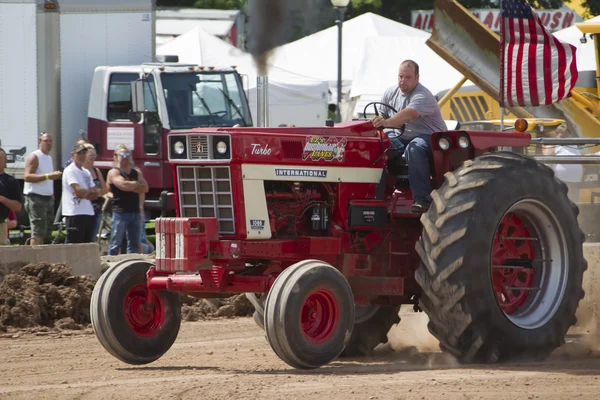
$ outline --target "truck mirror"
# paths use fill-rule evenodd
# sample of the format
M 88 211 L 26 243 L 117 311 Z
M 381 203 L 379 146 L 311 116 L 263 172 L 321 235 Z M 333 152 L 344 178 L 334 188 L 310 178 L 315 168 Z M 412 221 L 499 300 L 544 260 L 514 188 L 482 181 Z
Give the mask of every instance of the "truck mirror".
M 128 113 L 128 117 L 129 121 L 135 124 L 138 124 L 141 120 L 141 113 L 131 111 L 129 112 Z
M 139 79 L 131 82 L 131 89 L 132 111 L 134 113 L 142 113 L 145 111 L 144 88 L 144 80 Z

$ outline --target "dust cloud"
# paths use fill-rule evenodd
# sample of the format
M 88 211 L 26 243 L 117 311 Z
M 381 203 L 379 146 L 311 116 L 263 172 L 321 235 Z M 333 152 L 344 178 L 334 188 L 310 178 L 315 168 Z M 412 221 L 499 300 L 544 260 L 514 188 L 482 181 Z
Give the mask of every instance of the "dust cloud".
M 249 0 L 248 3 L 248 48 L 253 57 L 257 67 L 259 75 L 263 76 L 268 74 L 268 61 L 273 49 L 285 42 L 285 24 L 289 0 Z
M 394 357 L 399 361 L 403 361 L 408 363 L 422 365 L 428 368 L 451 367 L 458 366 L 458 362 L 451 355 L 441 352 L 438 340 L 430 334 L 427 327 L 428 319 L 427 315 L 423 312 L 417 313 L 413 312 L 412 305 L 403 305 L 400 312 L 401 322 L 392 328 L 388 334 L 388 343 L 381 348 L 381 350 L 390 350 L 394 352 Z

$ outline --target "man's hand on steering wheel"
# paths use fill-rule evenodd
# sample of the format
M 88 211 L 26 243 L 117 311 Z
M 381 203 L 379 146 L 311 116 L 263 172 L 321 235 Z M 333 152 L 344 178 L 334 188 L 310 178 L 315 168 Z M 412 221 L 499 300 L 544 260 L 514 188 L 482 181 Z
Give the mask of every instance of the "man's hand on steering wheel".
M 372 124 L 377 128 L 379 129 L 382 128 L 387 128 L 387 120 L 383 117 L 379 115 L 371 119 Z

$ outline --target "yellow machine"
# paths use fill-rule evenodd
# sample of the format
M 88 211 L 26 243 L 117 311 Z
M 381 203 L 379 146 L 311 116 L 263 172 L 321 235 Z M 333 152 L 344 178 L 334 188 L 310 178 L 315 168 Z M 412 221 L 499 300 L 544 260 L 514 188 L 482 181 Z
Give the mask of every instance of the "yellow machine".
M 534 107 L 512 107 L 505 110 L 504 123 L 506 128 L 510 128 L 516 118 L 525 118 L 530 126 L 526 129 L 538 140 L 527 151 L 534 156 L 546 159 L 550 166 L 565 163 L 578 163 L 583 165 L 583 176 L 580 184 L 572 185 L 572 189 L 579 189 L 580 224 L 591 240 L 600 241 L 600 210 L 596 201 L 600 199 L 600 105 L 600 23 L 585 22 L 576 24 L 584 38 L 593 44 L 596 56 L 596 71 L 579 71 L 579 77 L 570 97 L 548 106 Z M 437 54 L 465 76 L 452 88 L 438 94 L 438 101 L 444 118 L 459 121 L 464 129 L 500 130 L 501 111 L 498 103 L 500 75 L 500 38 L 455 0 L 435 0 L 434 7 L 435 27 L 427 43 Z M 556 141 L 551 133 L 563 120 L 567 122 L 569 132 L 583 156 L 575 157 L 568 162 L 543 155 L 544 140 Z M 477 86 L 461 87 L 468 79 Z

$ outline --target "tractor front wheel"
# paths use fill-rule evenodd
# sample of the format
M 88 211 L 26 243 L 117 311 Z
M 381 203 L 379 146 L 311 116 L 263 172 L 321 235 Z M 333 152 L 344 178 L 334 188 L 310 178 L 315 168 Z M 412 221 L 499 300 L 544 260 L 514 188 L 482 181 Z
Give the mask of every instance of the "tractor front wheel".
M 440 340 L 440 347 L 464 362 L 486 363 L 524 358 L 540 360 L 544 358 L 563 343 L 569 327 L 575 323 L 575 312 L 583 295 L 582 277 L 587 265 L 583 255 L 583 235 L 577 223 L 578 208 L 568 199 L 566 185 L 555 178 L 552 170 L 534 160 L 511 153 L 490 153 L 466 162 L 457 171 L 447 173 L 445 183 L 432 194 L 433 202 L 429 211 L 421 217 L 423 234 L 416 247 L 422 262 L 414 276 L 424 291 L 419 304 L 429 317 L 429 331 Z
M 352 291 L 347 281 L 339 271 L 330 265 L 316 260 L 306 260 L 288 267 L 278 276 L 269 292 L 265 303 L 264 322 L 267 339 L 276 354 L 290 366 L 301 369 L 317 368 L 330 362 L 340 355 L 352 333 L 354 321 L 354 303 Z
M 146 364 L 157 360 L 172 346 L 179 332 L 181 317 L 180 303 L 176 294 L 165 291 L 155 291 L 151 293 L 152 302 L 148 303 L 148 291 L 146 281 L 146 273 L 152 264 L 143 260 L 125 260 L 107 270 L 97 282 L 92 295 L 90 307 L 90 314 L 93 328 L 98 339 L 105 349 L 116 358 L 128 364 Z

